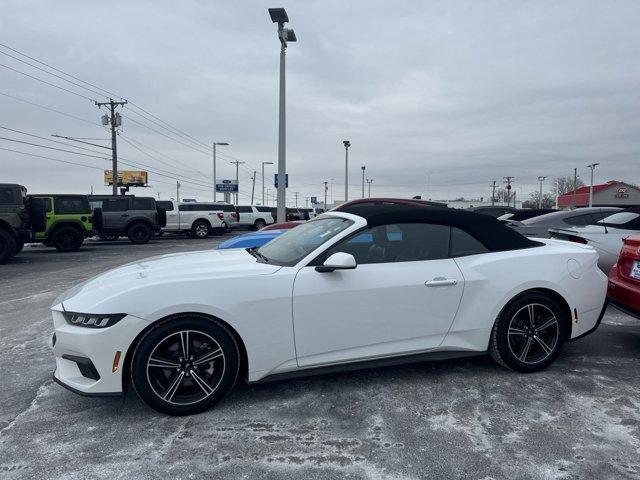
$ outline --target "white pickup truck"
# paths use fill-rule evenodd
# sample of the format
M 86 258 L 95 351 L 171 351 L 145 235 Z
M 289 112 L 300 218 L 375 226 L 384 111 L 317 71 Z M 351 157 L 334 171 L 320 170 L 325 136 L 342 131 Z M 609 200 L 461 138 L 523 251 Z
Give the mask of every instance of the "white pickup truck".
M 202 239 L 207 237 L 211 234 L 223 234 L 226 229 L 223 220 L 224 218 L 223 213 L 219 205 L 215 203 L 186 202 L 184 203 L 171 200 L 158 200 L 156 205 L 166 211 L 166 226 L 162 228 L 161 232 L 183 233 L 194 238 Z

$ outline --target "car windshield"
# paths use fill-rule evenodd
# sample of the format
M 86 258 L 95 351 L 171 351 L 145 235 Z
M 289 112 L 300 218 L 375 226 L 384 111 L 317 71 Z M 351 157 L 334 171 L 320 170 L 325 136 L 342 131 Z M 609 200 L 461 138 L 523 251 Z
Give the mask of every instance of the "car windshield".
M 255 252 L 259 259 L 267 263 L 285 266 L 293 266 L 310 253 L 324 243 L 346 229 L 354 223 L 350 220 L 338 217 L 324 217 L 304 223 L 286 232 L 260 248 Z
M 597 222 L 598 224 L 619 225 L 625 224 L 639 218 L 640 214 L 635 212 L 618 212 L 603 219 Z

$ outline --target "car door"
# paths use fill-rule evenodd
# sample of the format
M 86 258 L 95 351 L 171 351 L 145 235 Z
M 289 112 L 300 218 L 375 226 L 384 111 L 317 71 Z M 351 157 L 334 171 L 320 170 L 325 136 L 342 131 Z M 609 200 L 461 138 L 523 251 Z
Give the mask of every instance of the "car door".
M 464 279 L 454 260 L 449 257 L 450 226 L 429 224 L 398 224 L 373 227 L 341 241 L 309 266 L 301 268 L 296 277 L 293 292 L 293 318 L 298 365 L 309 366 L 361 360 L 419 352 L 438 347 L 442 342 L 453 321 L 462 297 Z M 319 272 L 313 267 L 334 252 L 347 252 L 355 257 L 358 266 L 354 269 Z
M 106 231 L 120 232 L 124 230 L 127 221 L 129 206 L 129 199 L 125 197 L 120 198 L 116 197 L 111 198 L 106 198 L 102 200 L 103 224 L 105 232 Z
M 179 230 L 180 214 L 172 201 L 158 201 L 157 206 L 165 210 L 167 222 L 164 230 L 172 231 L 175 230 Z

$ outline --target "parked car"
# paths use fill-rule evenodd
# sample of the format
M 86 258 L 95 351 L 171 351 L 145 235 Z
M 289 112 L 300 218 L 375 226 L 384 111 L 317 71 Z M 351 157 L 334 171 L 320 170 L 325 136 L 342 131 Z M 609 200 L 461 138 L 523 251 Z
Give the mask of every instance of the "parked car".
M 565 342 L 585 336 L 596 328 L 603 313 L 608 278 L 596 267 L 597 252 L 581 245 L 547 239 L 535 241 L 522 236 L 494 218 L 460 210 L 420 208 L 405 209 L 373 207 L 357 216 L 339 212 L 329 213 L 295 227 L 258 249 L 210 250 L 165 255 L 131 263 L 94 277 L 62 294 L 52 306 L 55 335 L 55 381 L 80 395 L 121 395 L 130 381 L 145 404 L 165 414 L 184 415 L 204 411 L 224 397 L 241 376 L 251 382 L 390 363 L 414 362 L 420 359 L 489 354 L 497 363 L 520 372 L 537 372 L 549 366 L 559 355 Z
M 223 216 L 223 223 L 221 233 L 224 233 L 235 230 L 239 225 L 240 216 L 235 205 L 230 204 L 222 202 L 216 202 L 216 206 L 217 206 L 222 210 Z
M 274 219 L 271 213 L 273 208 L 266 206 L 247 205 L 243 206 L 238 205 L 236 208 L 240 216 L 238 224 L 242 227 L 250 227 L 259 230 L 265 227 L 266 225 L 274 223 Z
M 623 239 L 623 243 L 619 258 L 610 270 L 608 278 L 608 301 L 616 308 L 630 315 L 640 319 L 640 235 L 633 235 Z
M 575 242 L 593 247 L 599 253 L 598 265 L 604 272 L 608 272 L 617 260 L 623 244 L 623 239 L 640 231 L 640 207 L 633 207 L 617 212 L 604 218 L 593 225 L 560 229 L 550 229 L 549 232 L 552 238 Z
M 569 228 L 573 226 L 581 226 L 594 224 L 613 213 L 623 210 L 621 208 L 613 207 L 593 207 L 591 208 L 582 208 L 573 210 L 559 211 L 545 214 L 521 221 L 506 220 L 506 223 L 517 231 L 525 236 L 542 238 L 550 238 L 549 228 Z
M 498 220 L 503 221 L 509 220 L 512 221 L 521 221 L 540 216 L 546 214 L 551 213 L 559 211 L 555 209 L 522 209 L 515 212 L 510 212 L 505 214 L 498 217 L 497 216 Z
M 255 232 L 251 232 L 233 237 L 219 244 L 216 248 L 218 249 L 247 248 L 256 248 L 260 247 L 289 230 L 299 225 L 304 222 L 286 222 L 279 224 L 273 224 Z
M 27 189 L 23 186 L 16 184 L 0 184 L 0 264 L 5 263 L 12 257 L 20 252 L 24 248 L 24 243 L 30 241 L 34 231 L 45 230 L 45 216 L 44 205 L 40 202 L 29 199 L 27 195 Z
M 82 246 L 84 239 L 94 235 L 93 222 L 93 212 L 88 199 L 86 195 L 60 194 L 36 194 L 28 195 L 30 199 L 42 202 L 45 209 L 45 224 L 43 229 L 34 230 L 31 242 L 40 242 L 47 246 L 52 246 L 62 252 L 75 252 Z
M 387 198 L 382 197 L 378 198 L 366 198 L 358 199 L 346 202 L 329 211 L 337 211 L 357 214 L 358 210 L 363 207 L 367 208 L 373 206 L 385 206 L 389 205 L 401 207 L 425 207 L 448 208 L 446 204 L 442 203 L 419 199 Z
M 304 221 L 304 215 L 296 209 L 287 207 L 285 210 L 286 221 Z M 271 212 L 272 217 L 274 220 L 274 222 L 277 222 L 277 209 L 272 207 Z
M 476 207 L 470 207 L 466 209 L 468 210 L 477 213 L 491 216 L 497 218 L 506 214 L 510 213 L 514 213 L 518 212 L 518 209 L 508 206 L 478 206 Z
M 315 207 L 309 209 L 309 216 L 310 218 L 314 218 L 321 214 L 325 212 L 325 209 L 323 208 L 319 208 Z
M 161 232 L 166 233 L 182 233 L 194 238 L 203 239 L 208 237 L 211 233 L 222 234 L 224 214 L 217 203 L 204 203 L 196 202 L 180 203 L 173 200 L 160 200 L 156 202 L 157 206 L 165 211 L 167 220 L 166 225 L 162 227 Z
M 166 224 L 166 212 L 157 206 L 154 198 L 150 197 L 99 195 L 89 195 L 89 201 L 95 214 L 94 228 L 103 240 L 114 240 L 122 236 L 127 236 L 132 243 L 139 244 L 147 244 L 155 232 L 159 232 Z

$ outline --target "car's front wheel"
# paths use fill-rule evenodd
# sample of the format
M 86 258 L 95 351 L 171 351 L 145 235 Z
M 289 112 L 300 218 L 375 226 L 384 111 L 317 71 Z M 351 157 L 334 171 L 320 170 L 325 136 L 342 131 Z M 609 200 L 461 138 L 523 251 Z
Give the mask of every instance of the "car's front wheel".
M 494 326 L 490 340 L 489 351 L 493 359 L 498 363 L 513 370 L 526 373 L 535 372 L 545 369 L 555 360 L 562 350 L 566 333 L 566 314 L 560 304 L 553 297 L 537 292 L 532 292 L 521 296 L 515 299 L 504 308 Z
M 221 324 L 211 319 L 189 314 L 173 317 L 162 322 L 145 334 L 136 347 L 132 362 L 132 380 L 135 390 L 143 401 L 152 408 L 162 413 L 173 415 L 186 415 L 198 413 L 208 409 L 221 400 L 233 387 L 238 377 L 240 362 L 239 348 L 232 334 Z
M 59 252 L 75 252 L 80 249 L 84 241 L 83 235 L 76 227 L 66 226 L 56 230 L 51 239 L 53 245 Z

